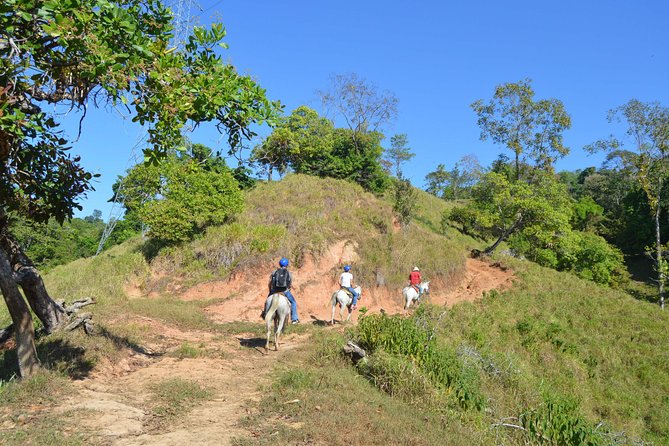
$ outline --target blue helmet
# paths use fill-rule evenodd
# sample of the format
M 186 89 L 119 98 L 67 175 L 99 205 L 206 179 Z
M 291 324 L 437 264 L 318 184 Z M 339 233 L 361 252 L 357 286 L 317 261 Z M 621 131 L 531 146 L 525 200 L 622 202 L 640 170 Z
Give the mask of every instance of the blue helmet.
M 280 259 L 279 264 L 282 267 L 287 267 L 289 264 L 289 260 L 286 258 L 284 257 Z
M 350 271 L 351 267 L 349 265 L 345 265 L 343 269 L 344 269 L 345 273 L 346 272 Z

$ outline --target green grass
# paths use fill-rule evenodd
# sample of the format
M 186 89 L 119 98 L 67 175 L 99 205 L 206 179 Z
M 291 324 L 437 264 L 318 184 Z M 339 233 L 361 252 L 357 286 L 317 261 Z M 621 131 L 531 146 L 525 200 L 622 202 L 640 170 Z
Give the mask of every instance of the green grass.
M 519 285 L 504 293 L 493 293 L 480 302 L 455 306 L 441 322 L 440 339 L 445 345 L 466 345 L 480 364 L 497 363 L 496 369 L 515 370 L 511 377 L 504 378 L 481 371 L 481 375 L 494 415 L 499 418 L 518 416 L 523 412 L 545 406 L 547 394 L 574 398 L 582 415 L 594 425 L 603 420 L 612 431 L 624 431 L 630 436 L 665 445 L 669 438 L 669 361 L 665 332 L 669 322 L 669 316 L 653 305 L 635 300 L 623 292 L 595 285 L 570 274 L 560 273 L 525 262 L 508 260 L 521 279 Z
M 622 291 L 600 286 L 567 273 L 562 273 L 512 258 L 499 258 L 517 271 L 517 286 L 505 292 L 489 292 L 479 302 L 458 304 L 449 310 L 426 305 L 410 319 L 388 318 L 384 328 L 367 329 L 363 323 L 349 329 L 346 337 L 360 338 L 360 330 L 368 331 L 364 343 L 372 354 L 355 368 L 340 352 L 346 338 L 332 333 L 318 332 L 305 358 L 285 361 L 293 366 L 281 366 L 268 397 L 259 406 L 260 413 L 245 420 L 260 435 L 254 444 L 268 444 L 275 439 L 286 443 L 312 442 L 318 444 L 412 444 L 411 435 L 418 444 L 497 444 L 520 445 L 538 443 L 573 445 L 608 445 L 669 444 L 669 351 L 666 347 L 666 328 L 669 324 L 669 316 L 654 305 L 635 299 Z M 339 429 L 333 413 L 356 414 L 347 419 L 346 437 L 337 438 L 326 433 Z M 444 349 L 444 359 L 432 364 L 425 349 L 434 326 L 434 349 Z M 466 403 L 468 393 L 481 396 L 481 406 Z M 527 432 L 501 426 L 501 422 L 526 426 Z M 377 333 L 377 347 L 371 347 L 369 333 Z M 412 422 L 417 418 L 430 423 L 416 427 Z M 448 377 L 441 384 L 434 376 Z M 250 444 L 241 438 L 237 444 Z
M 299 267 L 307 254 L 321 255 L 332 243 L 342 240 L 356 241 L 361 259 L 355 265 L 357 279 L 364 286 L 384 285 L 395 287 L 405 284 L 407 272 L 416 264 L 431 272 L 431 280 L 450 281 L 463 267 L 463 260 L 467 247 L 460 237 L 443 238 L 432 230 L 440 225 L 441 214 L 448 204 L 423 192 L 419 192 L 419 204 L 416 219 L 405 231 L 396 232 L 391 205 L 356 185 L 342 180 L 323 179 L 302 175 L 289 175 L 281 181 L 261 184 L 247 194 L 247 210 L 232 224 L 209 229 L 202 238 L 178 248 L 165 249 L 153 260 L 152 268 L 161 273 L 161 278 L 150 282 L 151 290 L 164 291 L 177 280 L 189 285 L 213 279 L 225 278 L 236 269 L 264 271 L 280 257 L 287 256 L 295 267 Z
M 212 390 L 193 381 L 180 378 L 172 378 L 151 385 L 149 389 L 151 393 L 151 416 L 149 423 L 149 429 L 158 430 L 175 422 L 176 419 L 186 416 L 196 405 L 213 397 L 213 392 Z
M 72 432 L 71 428 L 64 429 L 62 418 L 52 414 L 48 410 L 71 391 L 70 382 L 60 374 L 47 371 L 41 371 L 29 379 L 19 380 L 0 381 L 0 398 L 3 410 L 0 414 L 0 443 L 8 446 L 32 444 L 39 445 L 63 445 L 70 446 L 87 444 L 80 433 Z M 3 424 L 8 427 L 2 430 Z
M 299 325 L 288 330 L 315 332 L 315 340 L 305 352 L 289 353 L 266 397 L 244 423 L 260 433 L 252 444 L 298 443 L 335 444 L 528 444 L 541 437 L 497 426 L 502 419 L 542 428 L 541 435 L 557 436 L 564 431 L 597 437 L 600 445 L 614 442 L 601 432 L 625 432 L 617 444 L 631 444 L 635 438 L 656 444 L 669 444 L 669 351 L 666 340 L 669 315 L 641 298 L 647 289 L 631 289 L 631 295 L 516 259 L 498 257 L 517 273 L 517 284 L 505 293 L 492 292 L 476 303 L 462 303 L 448 310 L 425 306 L 430 324 L 435 326 L 434 348 L 444 361 L 420 363 L 418 353 L 379 348 L 364 366 L 355 367 L 341 355 L 342 336 Z M 395 232 L 390 204 L 344 181 L 291 175 L 281 181 L 261 185 L 247 194 L 247 209 L 235 223 L 211 229 L 199 240 L 163 251 L 149 264 L 142 253 L 142 240 L 136 239 L 114 248 L 93 259 L 84 259 L 55 268 L 44 279 L 54 299 L 96 298 L 98 304 L 90 308 L 101 332 L 92 338 L 77 332 L 37 339 L 40 358 L 52 372 L 20 383 L 9 380 L 16 371 L 16 353 L 7 350 L 0 359 L 0 400 L 15 418 L 23 405 L 38 400 L 50 405 L 59 398 L 63 376 L 85 377 L 101 357 L 113 358 L 126 348 L 137 348 L 151 332 L 131 320 L 133 315 L 146 316 L 183 329 L 205 330 L 224 336 L 246 333 L 261 337 L 265 328 L 259 323 L 240 322 L 222 325 L 207 320 L 203 308 L 216 301 L 183 302 L 167 291 L 207 280 L 224 278 L 237 269 L 266 273 L 267 265 L 285 254 L 298 267 L 307 253 L 321 254 L 333 241 L 355 240 L 360 256 L 354 267 L 362 286 L 386 285 L 393 287 L 404 282 L 407 271 L 416 263 L 434 279 L 458 280 L 468 250 L 481 245 L 448 227 L 442 237 L 441 216 L 452 204 L 419 192 L 415 222 L 403 231 Z M 188 380 L 163 382 L 151 389 L 155 427 L 186 412 L 209 396 L 209 391 Z M 81 439 L 56 432 L 54 419 L 42 415 L 33 420 L 40 433 L 27 424 L 12 432 L 9 444 L 19 444 L 34 435 L 41 444 L 76 444 Z M 183 358 L 213 355 L 199 346 L 184 344 L 170 354 Z M 129 299 L 124 290 L 131 281 L 160 297 Z M 483 397 L 479 408 L 462 403 L 463 388 Z M 9 322 L 3 305 L 0 321 Z M 439 382 L 433 378 L 440 373 L 449 379 Z M 345 427 L 334 414 L 345 414 Z M 250 444 L 250 440 L 238 439 L 236 444 Z
M 279 366 L 274 383 L 265 391 L 267 396 L 258 404 L 258 412 L 248 416 L 242 424 L 256 433 L 255 439 L 237 438 L 232 444 L 240 445 L 303 444 L 354 445 L 425 445 L 448 444 L 494 444 L 494 433 L 478 429 L 476 424 L 467 425 L 466 420 L 457 413 L 449 410 L 438 411 L 418 406 L 409 406 L 403 400 L 391 397 L 360 376 L 354 367 L 338 354 L 344 338 L 332 334 L 319 332 L 310 347 L 305 351 L 293 353 L 286 360 L 287 365 Z

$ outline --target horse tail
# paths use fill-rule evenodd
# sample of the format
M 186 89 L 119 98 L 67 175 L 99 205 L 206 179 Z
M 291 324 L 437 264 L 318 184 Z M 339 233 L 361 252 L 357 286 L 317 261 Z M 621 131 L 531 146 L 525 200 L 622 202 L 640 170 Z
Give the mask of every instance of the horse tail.
M 336 305 L 337 299 L 337 294 L 340 292 L 338 291 L 337 291 L 333 293 L 330 304 L 334 307 Z
M 280 294 L 276 293 L 272 295 L 272 299 L 270 307 L 267 313 L 266 312 L 265 320 L 268 322 L 272 320 L 278 308 L 280 301 Z

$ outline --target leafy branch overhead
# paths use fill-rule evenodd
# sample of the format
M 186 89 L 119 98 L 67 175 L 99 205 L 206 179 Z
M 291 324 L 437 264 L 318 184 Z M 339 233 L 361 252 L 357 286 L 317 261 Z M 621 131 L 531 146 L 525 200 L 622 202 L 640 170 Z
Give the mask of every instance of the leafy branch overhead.
M 224 46 L 225 28 L 219 23 L 207 28 L 195 28 L 183 50 L 170 46 L 173 35 L 171 11 L 159 0 L 108 1 L 104 0 L 64 1 L 54 0 L 45 2 L 9 0 L 0 5 L 0 135 L 0 161 L 1 165 L 0 198 L 12 208 L 42 221 L 53 215 L 60 219 L 70 216 L 78 196 L 90 189 L 91 176 L 67 152 L 71 143 L 59 129 L 59 119 L 65 111 L 75 109 L 81 111 L 82 121 L 88 106 L 124 105 L 133 115 L 133 120 L 149 126 L 149 145 L 145 152 L 148 159 L 154 161 L 164 156 L 167 150 L 181 144 L 181 131 L 189 120 L 195 126 L 204 122 L 213 122 L 219 131 L 226 134 L 232 148 L 254 135 L 250 127 L 254 124 L 275 124 L 281 105 L 266 98 L 265 91 L 248 76 L 240 75 L 233 66 L 223 61 L 215 48 Z

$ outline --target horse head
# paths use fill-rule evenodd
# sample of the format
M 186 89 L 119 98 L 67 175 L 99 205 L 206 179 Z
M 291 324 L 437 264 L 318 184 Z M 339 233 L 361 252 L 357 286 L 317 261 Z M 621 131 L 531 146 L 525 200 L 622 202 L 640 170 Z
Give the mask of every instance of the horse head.
M 426 282 L 422 282 L 419 286 L 420 287 L 421 293 L 425 293 L 429 294 L 429 285 L 430 281 L 424 281 Z

